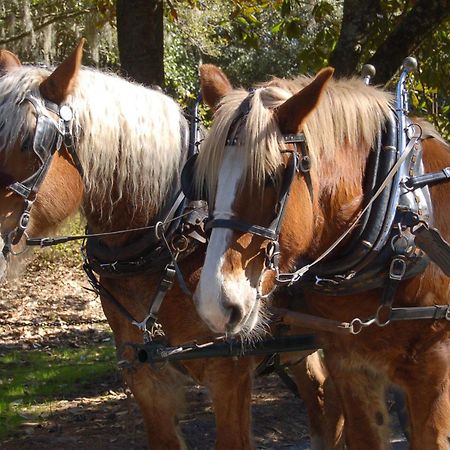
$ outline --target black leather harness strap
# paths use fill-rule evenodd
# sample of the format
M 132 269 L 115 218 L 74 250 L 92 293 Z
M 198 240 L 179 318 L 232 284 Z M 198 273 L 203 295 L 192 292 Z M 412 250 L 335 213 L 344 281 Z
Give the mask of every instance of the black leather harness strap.
M 450 305 L 433 305 L 435 306 L 415 307 L 400 307 L 392 308 L 391 312 L 390 321 L 409 320 L 427 319 L 434 320 L 440 320 L 444 319 L 450 322 Z
M 405 183 L 405 185 L 408 189 L 412 189 L 412 190 L 424 187 L 425 186 L 429 186 L 429 187 L 446 182 L 450 181 L 450 167 L 446 167 L 440 171 L 431 173 L 428 173 L 414 177 L 409 178 Z
M 429 227 L 425 224 L 421 224 L 418 228 L 413 231 L 416 244 L 427 253 L 431 260 L 435 262 L 448 277 L 450 277 L 450 244 L 444 240 L 437 229 Z

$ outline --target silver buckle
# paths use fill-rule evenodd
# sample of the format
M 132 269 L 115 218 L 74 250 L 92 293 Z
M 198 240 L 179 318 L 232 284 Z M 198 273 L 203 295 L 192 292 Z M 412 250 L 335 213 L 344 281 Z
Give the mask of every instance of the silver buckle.
M 397 257 L 391 261 L 389 272 L 389 277 L 394 280 L 401 281 L 404 276 L 406 272 L 407 265 L 405 259 Z

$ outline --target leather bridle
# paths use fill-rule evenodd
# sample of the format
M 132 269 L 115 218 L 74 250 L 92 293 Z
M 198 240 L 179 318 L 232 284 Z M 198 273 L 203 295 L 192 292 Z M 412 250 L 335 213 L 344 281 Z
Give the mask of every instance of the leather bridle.
M 306 139 L 303 133 L 293 134 L 293 133 L 283 135 L 282 145 L 293 145 L 294 149 L 284 149 L 280 152 L 290 154 L 283 174 L 275 210 L 276 216 L 267 227 L 255 224 L 251 224 L 234 218 L 224 219 L 211 217 L 206 224 L 205 230 L 216 228 L 228 228 L 243 233 L 248 233 L 277 243 L 285 212 L 286 205 L 291 191 L 292 184 L 297 173 L 302 172 L 309 191 L 311 199 L 313 199 L 313 191 L 310 173 L 311 163 Z M 236 115 L 230 125 L 226 141 L 226 146 L 233 146 L 238 145 L 238 134 L 244 123 L 250 110 L 250 103 L 255 91 L 251 91 L 238 107 Z M 191 184 L 194 175 L 195 166 L 198 153 L 187 161 L 182 174 L 182 187 L 187 197 L 208 200 L 205 191 L 196 197 Z
M 288 160 L 281 183 L 281 187 L 275 211 L 277 211 L 276 215 L 268 227 L 255 224 L 251 224 L 237 219 L 216 219 L 213 217 L 208 221 L 205 227 L 206 230 L 216 228 L 228 228 L 243 233 L 248 233 L 266 239 L 273 241 L 278 241 L 280 230 L 284 215 L 287 202 L 291 191 L 291 187 L 296 174 L 300 169 L 300 157 L 297 150 L 290 152 L 292 153 Z M 287 143 L 294 143 L 294 141 L 284 141 Z M 303 136 L 296 135 L 303 139 Z
M 24 204 L 17 227 L 3 237 L 4 245 L 2 252 L 5 258 L 12 250 L 12 246 L 17 244 L 26 233 L 30 218 L 30 213 L 38 192 L 49 169 L 56 152 L 60 150 L 63 143 L 70 154 L 81 176 L 83 172 L 78 156 L 75 152 L 71 130 L 71 125 L 73 114 L 71 107 L 66 104 L 59 105 L 41 97 L 38 91 L 31 91 L 26 94 L 21 103 L 26 101 L 32 104 L 36 113 L 36 125 L 33 137 L 32 149 L 39 162 L 39 167 L 32 175 L 22 181 L 16 181 L 5 187 L 23 198 Z M 59 119 L 53 119 L 48 112 L 55 114 Z

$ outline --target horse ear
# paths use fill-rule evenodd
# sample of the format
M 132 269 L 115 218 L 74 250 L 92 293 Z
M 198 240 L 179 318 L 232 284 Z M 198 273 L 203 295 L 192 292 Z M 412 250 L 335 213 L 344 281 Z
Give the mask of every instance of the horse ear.
M 217 106 L 222 97 L 223 97 L 232 90 L 232 85 L 222 70 L 216 66 L 211 64 L 203 64 L 200 68 L 200 77 L 202 97 L 205 102 L 214 110 Z
M 278 122 L 280 130 L 284 133 L 297 133 L 301 125 L 309 114 L 315 109 L 319 101 L 327 83 L 334 73 L 334 68 L 328 67 L 321 70 L 316 76 L 313 81 L 278 107 L 276 108 L 275 112 Z
M 42 82 L 39 88 L 43 97 L 57 104 L 59 104 L 65 100 L 73 91 L 76 79 L 81 66 L 82 53 L 85 40 L 83 37 L 70 56 L 65 59 L 51 74 L 49 77 Z
M 0 76 L 4 75 L 12 69 L 16 68 L 21 66 L 21 63 L 18 57 L 13 53 L 9 51 L 4 49 L 0 49 Z

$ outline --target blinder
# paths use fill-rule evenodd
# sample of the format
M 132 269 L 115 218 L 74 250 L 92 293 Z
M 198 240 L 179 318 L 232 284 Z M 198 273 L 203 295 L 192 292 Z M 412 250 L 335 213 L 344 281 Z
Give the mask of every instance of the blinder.
M 69 125 L 73 117 L 72 111 L 68 105 L 64 105 L 60 106 L 43 98 L 39 99 L 37 95 L 32 92 L 28 92 L 21 103 L 27 101 L 32 104 L 36 112 L 36 126 L 34 131 L 32 147 L 33 152 L 38 159 L 39 167 L 33 174 L 23 181 L 15 181 L 5 187 L 20 196 L 24 199 L 24 206 L 19 221 L 18 226 L 4 238 L 5 243 L 2 252 L 5 257 L 11 252 L 11 246 L 17 244 L 25 233 L 30 220 L 30 211 L 35 200 L 36 195 L 48 171 L 55 153 L 59 151 L 64 140 L 69 151 L 73 157 L 76 167 L 80 170 L 78 157 L 74 152 L 72 138 Z M 57 122 L 46 114 L 47 111 L 51 111 L 56 114 L 59 118 Z M 43 102 L 45 107 L 41 107 Z
M 182 170 L 180 184 L 181 182 L 181 189 L 185 196 L 188 200 L 195 201 L 202 200 L 207 201 L 208 195 L 206 184 L 203 184 L 202 189 L 199 191 L 196 190 L 194 185 L 195 175 L 195 169 L 198 156 L 198 152 L 189 157 L 187 160 Z
M 32 150 L 37 157 L 39 161 L 40 166 L 37 171 L 25 180 L 21 182 L 15 182 L 6 187 L 26 199 L 35 194 L 49 168 L 51 160 L 55 152 L 59 150 L 61 146 L 63 131 L 60 125 L 56 124 L 54 120 L 47 116 L 42 109 L 36 98 L 29 92 L 24 100 L 29 101 L 34 107 L 37 113 L 36 126 L 33 138 Z

